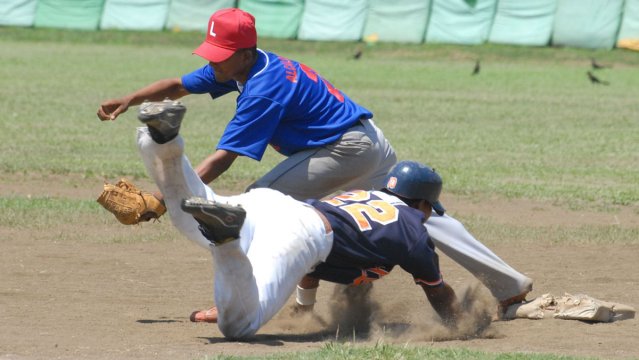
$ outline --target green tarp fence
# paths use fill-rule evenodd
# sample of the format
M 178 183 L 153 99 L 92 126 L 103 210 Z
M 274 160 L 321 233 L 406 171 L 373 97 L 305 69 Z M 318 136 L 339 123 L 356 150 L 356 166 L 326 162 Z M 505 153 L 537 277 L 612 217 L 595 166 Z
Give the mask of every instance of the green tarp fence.
M 531 46 L 547 46 L 550 42 L 554 20 L 554 16 L 557 6 L 557 0 L 498 0 L 496 11 L 488 41 L 494 43 L 509 44 Z
M 102 29 L 196 31 L 205 32 L 209 17 L 215 11 L 223 8 L 238 7 L 255 15 L 258 35 L 262 37 L 327 41 L 376 41 L 414 43 L 443 43 L 473 45 L 486 42 L 530 46 L 563 46 L 610 49 L 614 46 L 639 50 L 639 0 L 83 0 L 82 0 L 0 0 L 0 26 L 27 26 L 91 30 Z
M 391 42 L 419 43 L 423 42 L 429 15 L 431 0 L 425 0 L 420 1 L 410 0 L 397 0 L 393 1 L 381 0 L 369 0 L 369 4 L 367 17 L 363 33 L 363 38 L 368 39 Z
M 430 18 L 426 32 L 426 42 L 439 43 L 462 44 L 472 45 L 484 43 L 488 38 L 492 23 L 496 7 L 497 0 L 433 0 Z
M 303 10 L 304 10 L 304 0 L 239 0 L 238 7 L 254 15 L 256 19 L 256 29 L 259 35 L 265 37 L 293 39 L 297 37 Z
M 209 18 L 212 13 L 220 9 L 234 7 L 236 3 L 235 0 L 171 0 L 167 19 L 166 28 L 173 31 L 197 31 L 206 32 Z
M 587 48 L 599 48 L 610 49 L 615 45 L 617 33 L 619 29 L 622 14 L 623 4 L 623 0 L 558 0 L 558 7 L 555 15 L 555 19 L 552 40 L 553 45 L 578 47 Z
M 34 24 L 35 15 L 37 3 L 37 0 L 2 0 L 0 3 L 0 25 L 9 26 L 24 26 L 28 27 Z
M 99 24 L 104 4 L 104 0 L 39 0 L 37 6 L 34 23 L 34 27 L 62 28 L 88 30 L 94 30 L 98 29 Z
M 140 30 L 163 30 L 168 17 L 169 0 L 106 0 L 100 26 L 103 29 Z
M 332 40 L 349 41 L 358 40 L 361 38 L 366 17 L 368 0 L 352 0 L 348 1 L 338 0 L 307 0 L 302 16 L 300 28 L 298 34 L 298 38 L 302 40 Z

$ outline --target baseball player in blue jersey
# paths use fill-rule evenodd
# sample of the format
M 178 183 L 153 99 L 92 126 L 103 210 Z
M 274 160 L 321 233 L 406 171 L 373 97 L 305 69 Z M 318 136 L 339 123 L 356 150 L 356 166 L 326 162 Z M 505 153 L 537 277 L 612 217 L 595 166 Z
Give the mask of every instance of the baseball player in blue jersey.
M 385 176 L 397 160 L 394 150 L 381 131 L 372 121 L 373 114 L 347 96 L 309 66 L 257 48 L 257 38 L 253 16 L 239 9 L 224 9 L 213 14 L 208 22 L 206 40 L 193 52 L 206 60 L 208 64 L 182 77 L 160 80 L 121 98 L 104 101 L 96 113 L 101 120 L 114 120 L 131 106 L 140 104 L 145 100 L 178 99 L 190 94 L 208 94 L 214 99 L 229 93 L 238 93 L 236 114 L 229 122 L 214 152 L 198 165 L 195 173 L 205 184 L 213 181 L 228 169 L 239 155 L 260 160 L 268 145 L 288 157 L 251 185 L 248 189 L 266 187 L 278 190 L 297 199 L 320 198 L 345 189 L 382 189 Z M 457 221 L 446 214 L 440 216 L 435 213 L 427 221 L 428 230 L 438 248 L 483 281 L 497 299 L 505 303 L 516 300 L 522 300 L 531 289 L 532 281 L 512 268 L 478 241 Z M 168 143 L 176 138 L 180 122 L 169 132 L 159 131 L 150 125 L 149 132 L 156 144 Z M 157 198 L 167 197 L 161 190 Z M 207 321 L 207 316 L 194 319 Z
M 267 187 L 279 190 L 296 198 L 323 197 L 341 189 L 381 187 L 385 175 L 397 160 L 394 150 L 372 121 L 373 113 L 352 100 L 309 66 L 273 53 L 256 48 L 257 40 L 253 16 L 239 9 L 219 10 L 211 16 L 205 41 L 193 52 L 208 61 L 206 65 L 179 78 L 161 80 L 121 98 L 104 101 L 98 109 L 98 117 L 103 120 L 113 120 L 130 106 L 140 104 L 145 100 L 177 99 L 189 94 L 208 94 L 214 99 L 229 93 L 239 93 L 235 115 L 229 122 L 217 145 L 217 149 L 197 167 L 197 173 L 205 183 L 210 183 L 227 170 L 239 155 L 260 161 L 268 145 L 288 157 L 249 188 Z M 161 142 L 169 139 L 157 139 Z

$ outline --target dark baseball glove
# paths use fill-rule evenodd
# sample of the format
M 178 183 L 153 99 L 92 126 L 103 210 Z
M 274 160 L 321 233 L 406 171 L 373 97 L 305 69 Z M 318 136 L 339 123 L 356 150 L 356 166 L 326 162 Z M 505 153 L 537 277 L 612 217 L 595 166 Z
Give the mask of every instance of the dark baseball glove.
M 141 191 L 134 185 L 125 179 L 122 179 L 115 184 L 105 183 L 103 191 L 98 198 L 97 202 L 114 215 L 119 222 L 126 225 L 138 224 L 139 222 L 148 221 L 151 219 L 156 219 L 163 215 L 166 211 L 166 207 L 151 193 Z

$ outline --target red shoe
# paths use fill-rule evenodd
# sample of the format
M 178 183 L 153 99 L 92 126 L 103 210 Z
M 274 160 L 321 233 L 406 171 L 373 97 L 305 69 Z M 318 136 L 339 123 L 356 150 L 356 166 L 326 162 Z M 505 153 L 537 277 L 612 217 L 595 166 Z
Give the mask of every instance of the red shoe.
M 190 321 L 193 322 L 217 323 L 218 316 L 218 312 L 216 307 L 215 306 L 207 310 L 197 311 L 193 312 L 190 316 Z

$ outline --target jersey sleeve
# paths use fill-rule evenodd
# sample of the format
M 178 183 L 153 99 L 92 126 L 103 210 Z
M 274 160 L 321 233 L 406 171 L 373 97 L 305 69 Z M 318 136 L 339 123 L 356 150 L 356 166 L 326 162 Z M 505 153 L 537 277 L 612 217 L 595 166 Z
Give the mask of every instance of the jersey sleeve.
M 443 285 L 443 279 L 439 267 L 438 255 L 435 252 L 434 244 L 425 230 L 420 239 L 409 252 L 409 257 L 399 265 L 400 267 L 412 275 L 416 284 L 429 287 L 438 287 Z
M 216 98 L 226 94 L 232 91 L 238 91 L 235 81 L 231 81 L 224 83 L 218 83 L 215 79 L 214 71 L 208 64 L 202 67 L 182 76 L 182 85 L 187 91 L 193 94 L 202 94 L 209 93 L 212 98 Z
M 217 149 L 228 150 L 253 159 L 259 161 L 262 157 L 273 135 L 283 116 L 283 107 L 278 103 L 266 98 L 257 96 L 248 96 L 238 98 L 237 110 L 234 117 L 227 126 L 218 144 Z

